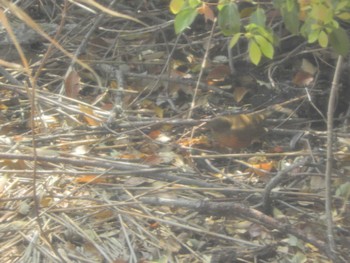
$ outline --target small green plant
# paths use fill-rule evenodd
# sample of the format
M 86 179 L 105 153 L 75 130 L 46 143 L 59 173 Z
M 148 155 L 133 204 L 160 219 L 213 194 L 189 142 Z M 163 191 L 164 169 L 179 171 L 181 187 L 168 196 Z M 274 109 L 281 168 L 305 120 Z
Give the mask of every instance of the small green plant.
M 230 47 L 234 47 L 241 37 L 245 37 L 248 41 L 248 51 L 250 60 L 256 65 L 260 62 L 262 57 L 272 59 L 277 41 L 271 27 L 266 25 L 266 11 L 257 4 L 252 1 L 239 2 L 234 0 L 220 0 L 215 4 L 210 4 L 201 0 L 171 0 L 170 5 L 170 10 L 175 15 L 175 32 L 178 34 L 182 32 L 192 24 L 198 15 L 203 15 L 206 20 L 214 20 L 214 15 L 213 8 L 217 8 L 217 17 L 218 25 L 223 35 L 232 37 L 230 41 Z M 350 49 L 349 37 L 347 33 L 340 23 L 350 24 L 350 0 L 274 0 L 272 4 L 274 8 L 280 12 L 286 27 L 292 34 L 303 36 L 310 43 L 318 42 L 321 47 L 326 47 L 331 46 L 335 52 L 341 55 L 346 55 Z M 243 27 L 241 23 L 241 18 L 249 16 L 249 23 Z M 244 3 L 249 4 L 248 13 L 246 8 L 241 8 Z

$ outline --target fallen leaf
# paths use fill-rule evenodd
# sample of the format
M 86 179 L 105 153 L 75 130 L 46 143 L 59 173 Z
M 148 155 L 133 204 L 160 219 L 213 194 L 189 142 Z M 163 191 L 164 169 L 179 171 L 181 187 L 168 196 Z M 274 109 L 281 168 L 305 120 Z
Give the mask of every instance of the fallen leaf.
M 139 186 L 143 185 L 147 183 L 150 183 L 152 180 L 146 178 L 138 177 L 131 177 L 126 180 L 125 179 L 124 185 L 127 186 Z
M 41 207 L 47 207 L 53 203 L 53 201 L 52 197 L 43 197 L 42 199 L 41 197 L 40 203 Z
M 93 214 L 93 217 L 96 219 L 101 219 L 105 220 L 108 219 L 112 219 L 114 216 L 114 212 L 111 210 L 105 210 L 101 211 L 97 212 L 99 213 Z
M 259 176 L 265 176 L 275 168 L 275 165 L 273 161 L 270 162 L 257 164 L 250 165 L 252 166 L 245 171 L 253 172 L 255 174 Z
M 226 64 L 222 64 L 215 67 L 215 68 L 210 71 L 207 77 L 207 81 L 208 85 L 220 85 L 227 80 L 231 73 L 229 66 L 225 65 Z
M 0 110 L 4 111 L 7 110 L 8 107 L 6 105 L 2 104 L 0 104 Z
M 78 97 L 79 92 L 81 88 L 80 83 L 80 77 L 78 73 L 76 71 L 72 70 L 68 75 L 64 81 L 65 87 L 66 96 L 74 99 Z
M 85 120 L 88 124 L 90 126 L 99 126 L 100 122 L 93 118 L 86 115 L 83 116 Z M 95 116 L 93 109 L 90 107 L 80 104 L 79 107 L 82 112 L 92 116 Z
M 314 78 L 315 77 L 311 74 L 307 72 L 300 70 L 294 76 L 292 81 L 293 83 L 294 84 L 300 87 L 303 87 L 308 86 L 313 82 Z
M 210 145 L 209 140 L 207 136 L 202 135 L 202 136 L 190 138 L 183 138 L 177 141 L 178 144 L 182 146 L 187 147 L 197 145 L 201 145 L 208 146 Z
M 300 65 L 299 69 L 294 76 L 292 82 L 296 85 L 300 87 L 303 87 L 308 86 L 314 81 L 314 77 L 317 71 L 317 68 L 310 62 L 308 60 L 303 58 Z
M 238 103 L 242 101 L 244 97 L 248 94 L 250 90 L 248 88 L 244 87 L 235 87 L 233 92 L 233 96 L 234 100 Z
M 253 157 L 248 160 L 248 162 L 250 167 L 245 171 L 253 173 L 259 176 L 265 176 L 274 169 L 276 168 L 276 164 L 275 161 L 270 161 L 265 158 L 267 157 Z
M 78 183 L 88 183 L 92 184 L 101 183 L 107 183 L 107 180 L 104 178 L 99 178 L 98 176 L 92 175 L 84 175 L 86 176 L 82 176 L 75 179 L 75 182 Z
M 138 160 L 142 158 L 145 158 L 145 154 L 139 153 L 137 154 L 124 154 L 118 155 L 118 158 L 122 159 L 133 160 Z
M 161 130 L 154 130 L 152 131 L 147 135 L 152 139 L 156 139 L 161 133 Z
M 151 165 L 158 165 L 162 163 L 162 159 L 156 154 L 150 154 L 152 155 L 148 155 L 145 159 L 144 157 L 144 163 Z

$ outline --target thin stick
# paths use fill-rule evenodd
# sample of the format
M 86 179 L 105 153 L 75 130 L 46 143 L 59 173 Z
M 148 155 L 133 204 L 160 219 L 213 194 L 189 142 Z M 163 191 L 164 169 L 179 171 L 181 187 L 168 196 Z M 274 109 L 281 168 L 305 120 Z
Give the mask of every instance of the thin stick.
M 214 32 L 216 25 L 216 18 L 213 23 L 211 31 L 208 39 L 206 48 L 202 63 L 195 89 L 189 112 L 187 117 L 190 118 L 192 117 L 192 113 L 194 108 L 195 108 L 196 98 L 197 100 L 197 95 L 203 73 L 206 66 L 210 48 L 211 41 L 213 37 Z
M 336 97 L 338 93 L 338 84 L 340 76 L 341 68 L 343 60 L 342 56 L 339 56 L 338 59 L 333 79 L 329 99 L 327 113 L 327 159 L 326 168 L 325 181 L 326 185 L 325 186 L 326 189 L 325 194 L 325 208 L 327 228 L 327 235 L 328 239 L 329 247 L 332 253 L 335 253 L 335 246 L 333 230 L 332 206 L 331 177 L 332 177 L 333 151 L 332 147 L 333 145 L 333 116 L 335 107 L 335 103 Z

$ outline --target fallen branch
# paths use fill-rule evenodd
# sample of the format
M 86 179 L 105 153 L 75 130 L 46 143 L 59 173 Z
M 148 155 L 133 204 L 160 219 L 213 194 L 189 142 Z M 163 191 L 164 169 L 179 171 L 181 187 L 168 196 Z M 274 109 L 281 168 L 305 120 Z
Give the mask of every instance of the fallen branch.
M 145 204 L 154 205 L 165 205 L 173 207 L 177 207 L 186 208 L 198 211 L 198 212 L 218 216 L 238 216 L 252 222 L 258 223 L 270 229 L 276 229 L 284 234 L 290 234 L 306 242 L 311 244 L 319 249 L 320 253 L 323 253 L 333 260 L 335 261 L 331 252 L 328 246 L 325 242 L 310 237 L 304 232 L 296 228 L 289 224 L 285 224 L 257 210 L 248 207 L 242 204 L 230 202 L 215 202 L 199 200 L 195 201 L 191 201 L 184 199 L 169 199 L 154 197 L 143 197 L 138 199 Z

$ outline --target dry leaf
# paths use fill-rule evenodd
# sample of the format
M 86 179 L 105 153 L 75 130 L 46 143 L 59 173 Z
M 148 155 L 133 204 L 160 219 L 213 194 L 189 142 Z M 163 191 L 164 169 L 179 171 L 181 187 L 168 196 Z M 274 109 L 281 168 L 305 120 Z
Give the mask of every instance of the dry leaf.
M 163 118 L 164 114 L 164 110 L 160 107 L 159 106 L 155 106 L 153 109 L 155 113 L 158 118 Z
M 134 186 L 139 186 L 143 185 L 147 183 L 150 183 L 152 180 L 146 178 L 138 177 L 134 177 L 133 176 L 129 177 L 129 178 L 125 180 L 124 185 L 127 186 L 132 186 L 136 187 Z
M 317 68 L 310 62 L 306 59 L 302 59 L 300 67 L 298 71 L 294 76 L 292 82 L 296 85 L 301 87 L 308 86 L 312 83 L 314 79 L 314 75 L 316 74 L 317 70 Z
M 145 109 L 149 109 L 153 111 L 157 117 L 162 118 L 163 118 L 164 110 L 155 104 L 153 101 L 149 100 L 145 99 L 147 100 L 142 101 L 141 106 Z
M 127 154 L 129 153 L 125 154 L 118 155 L 118 158 L 122 159 L 133 160 L 138 160 L 146 157 L 146 155 L 141 153 L 133 154 Z
M 109 219 L 113 219 L 111 218 L 115 216 L 114 215 L 113 211 L 109 210 L 102 210 L 104 211 L 100 211 L 92 216 L 96 219 L 104 219 L 102 220 Z
M 248 88 L 242 87 L 235 87 L 233 94 L 234 99 L 237 103 L 241 102 L 243 98 L 244 98 L 246 94 L 248 94 L 250 90 Z
M 148 155 L 145 159 L 144 157 L 144 163 L 151 165 L 158 165 L 162 163 L 162 159 L 156 154 L 150 154 L 152 155 Z
M 265 176 L 275 168 L 275 165 L 273 161 L 264 163 L 256 164 L 251 165 L 251 167 L 247 169 L 247 171 L 252 172 L 257 175 L 260 176 Z
M 205 3 L 202 3 L 202 6 L 198 8 L 197 7 L 197 12 L 200 14 L 204 15 L 205 21 L 209 20 L 214 21 L 215 17 L 214 13 L 210 7 L 210 6 Z
M 139 148 L 139 151 L 144 154 L 150 155 L 155 154 L 158 152 L 159 152 L 159 145 L 153 142 L 146 142 L 148 141 L 144 142 Z
M 314 78 L 310 73 L 300 70 L 294 76 L 292 81 L 293 83 L 294 84 L 300 87 L 303 87 L 308 86 L 313 82 Z
M 207 136 L 202 135 L 202 136 L 190 138 L 183 138 L 177 141 L 178 144 L 182 146 L 187 147 L 196 145 L 200 145 L 209 146 L 210 144 Z
M 154 130 L 152 131 L 147 135 L 152 139 L 156 139 L 161 133 L 161 130 Z
M 222 64 L 215 67 L 215 68 L 210 71 L 207 77 L 207 81 L 208 85 L 219 85 L 223 82 L 230 76 L 231 72 L 229 66 Z
M 16 160 L 2 159 L 4 160 L 1 160 L 2 165 L 9 169 L 22 170 L 28 169 L 29 168 L 25 161 L 20 159 Z
M 86 122 L 91 126 L 99 126 L 100 122 L 95 119 L 92 118 L 88 116 L 85 115 L 83 116 Z M 79 107 L 82 112 L 88 114 L 92 116 L 96 116 L 95 115 L 91 107 L 90 107 L 80 104 Z
M 303 71 L 308 73 L 312 75 L 316 74 L 317 70 L 317 68 L 310 62 L 306 59 L 302 59 L 302 61 L 300 69 Z
M 53 198 L 51 197 L 43 197 L 42 199 L 41 197 L 40 203 L 41 207 L 46 207 L 50 206 L 53 202 Z
M 7 110 L 9 108 L 4 104 L 0 104 L 0 110 L 3 111 Z
M 72 98 L 76 99 L 78 97 L 80 89 L 81 89 L 80 82 L 80 77 L 78 73 L 74 70 L 72 70 L 68 75 L 64 81 L 65 87 L 66 96 Z
M 276 164 L 275 161 L 270 161 L 265 158 L 266 157 L 253 157 L 249 159 L 248 162 L 250 166 L 247 170 L 248 171 L 253 173 L 259 176 L 265 176 L 274 169 L 276 168 Z
M 78 183 L 88 183 L 92 184 L 101 183 L 107 183 L 107 180 L 104 178 L 99 178 L 98 176 L 92 175 L 86 175 L 75 179 L 75 182 Z
M 117 89 L 118 87 L 118 82 L 115 80 L 111 80 L 110 85 L 109 84 L 110 89 Z

